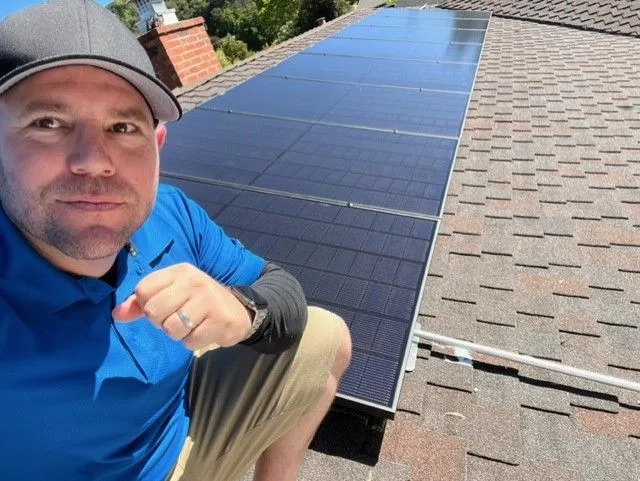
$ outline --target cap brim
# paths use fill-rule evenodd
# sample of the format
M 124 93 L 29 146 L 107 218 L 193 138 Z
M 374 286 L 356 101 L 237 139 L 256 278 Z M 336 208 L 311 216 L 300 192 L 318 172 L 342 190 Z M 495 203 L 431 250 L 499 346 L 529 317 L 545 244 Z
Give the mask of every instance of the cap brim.
M 111 72 L 126 80 L 135 87 L 145 99 L 156 119 L 162 121 L 172 121 L 179 120 L 182 115 L 182 110 L 179 102 L 170 90 L 160 81 L 139 70 L 128 65 L 119 63 L 99 57 L 79 57 L 68 56 L 49 59 L 28 64 L 14 71 L 9 78 L 0 79 L 0 95 L 26 78 L 39 72 L 57 67 L 75 65 L 94 66 Z

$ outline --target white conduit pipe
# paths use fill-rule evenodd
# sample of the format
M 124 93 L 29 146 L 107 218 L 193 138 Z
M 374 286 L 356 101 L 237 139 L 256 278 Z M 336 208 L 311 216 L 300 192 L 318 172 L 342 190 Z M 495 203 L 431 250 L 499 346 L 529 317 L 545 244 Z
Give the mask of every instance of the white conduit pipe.
M 531 356 L 519 354 L 452 338 L 435 334 L 420 330 L 416 330 L 413 335 L 423 340 L 432 341 L 438 344 L 465 349 L 469 351 L 504 359 L 518 363 L 529 365 L 553 371 L 568 375 L 634 391 L 640 392 L 640 383 L 581 369 L 555 362 L 536 358 Z

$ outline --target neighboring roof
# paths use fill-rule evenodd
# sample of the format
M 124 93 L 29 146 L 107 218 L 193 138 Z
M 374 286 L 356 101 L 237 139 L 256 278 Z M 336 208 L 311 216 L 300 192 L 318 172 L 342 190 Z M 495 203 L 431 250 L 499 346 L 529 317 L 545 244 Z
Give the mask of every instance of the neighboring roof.
M 420 321 L 425 330 L 549 359 L 640 382 L 640 112 L 640 40 L 494 16 L 491 21 L 422 302 Z M 422 345 L 415 371 L 406 375 L 396 420 L 388 422 L 378 462 L 374 466 L 310 450 L 298 479 L 305 481 L 356 479 L 431 481 L 638 481 L 640 473 L 640 394 L 484 357 L 470 365 L 456 361 L 448 348 Z M 370 12 L 359 10 L 262 54 L 180 96 L 186 108 L 200 103 L 366 16 Z M 343 445 L 357 430 L 354 424 L 329 434 L 328 443 Z
M 496 15 L 540 21 L 592 30 L 640 37 L 640 2 L 635 0 L 471 0 L 443 0 L 438 5 L 443 8 L 492 11 Z

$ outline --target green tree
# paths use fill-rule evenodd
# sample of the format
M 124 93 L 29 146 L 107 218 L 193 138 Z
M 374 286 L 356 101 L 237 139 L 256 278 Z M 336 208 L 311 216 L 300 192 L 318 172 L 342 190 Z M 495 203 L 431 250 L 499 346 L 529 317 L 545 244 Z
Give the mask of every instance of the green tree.
M 218 0 L 167 0 L 166 3 L 167 7 L 176 9 L 176 14 L 180 20 L 186 20 L 202 16 L 207 20 L 213 4 L 220 3 Z
M 221 38 L 231 35 L 246 43 L 249 49 L 255 51 L 261 50 L 272 43 L 275 39 L 277 35 L 277 30 L 268 30 L 260 17 L 256 4 L 253 2 L 246 2 L 243 4 L 230 4 L 223 7 L 214 8 L 211 13 L 211 25 L 209 32 L 217 37 Z
M 352 7 L 353 1 L 349 0 L 301 0 L 301 3 L 297 20 L 298 33 L 302 33 L 316 26 L 316 21 L 323 17 L 328 21 L 332 20 L 348 12 Z
M 265 29 L 270 32 L 277 32 L 275 34 L 277 41 L 281 41 L 295 34 L 294 27 L 300 11 L 301 0 L 253 0 L 259 12 L 260 19 Z
M 230 61 L 238 61 L 247 52 L 258 51 L 294 36 L 316 26 L 316 20 L 322 16 L 329 21 L 347 12 L 356 0 L 166 0 L 168 7 L 175 8 L 179 19 L 184 20 L 200 16 L 204 17 L 208 31 L 216 46 L 223 45 L 226 50 L 222 50 Z M 221 41 L 229 36 L 233 39 Z M 244 42 L 244 48 L 237 42 Z
M 234 63 L 244 60 L 253 53 L 248 48 L 246 43 L 230 35 L 220 39 L 214 42 L 215 47 L 218 52 L 222 51 L 225 57 L 229 62 Z
M 136 24 L 138 20 L 138 13 L 134 4 L 128 0 L 115 0 L 107 6 L 107 9 L 119 17 L 122 22 L 135 34 L 139 34 Z
M 219 50 L 216 50 L 216 54 L 223 68 L 226 68 L 232 65 L 232 62 L 229 60 L 221 49 L 217 49 Z

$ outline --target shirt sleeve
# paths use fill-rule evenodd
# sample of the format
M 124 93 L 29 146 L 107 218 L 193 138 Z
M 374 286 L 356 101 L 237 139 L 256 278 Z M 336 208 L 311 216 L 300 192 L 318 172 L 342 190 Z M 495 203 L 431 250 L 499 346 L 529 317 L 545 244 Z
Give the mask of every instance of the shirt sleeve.
M 268 303 L 267 316 L 259 330 L 250 338 L 244 341 L 243 344 L 250 346 L 256 351 L 267 354 L 274 354 L 285 351 L 299 341 L 306 325 L 307 319 L 307 307 L 305 295 L 301 286 L 294 276 L 278 265 L 268 262 L 260 277 L 252 286 Z
M 193 227 L 193 232 L 198 263 L 197 267 L 208 274 L 220 283 L 227 285 L 250 285 L 258 279 L 266 264 L 264 259 L 245 248 L 239 240 L 230 237 L 212 220 L 204 209 L 195 202 L 187 197 L 180 191 L 176 190 L 182 198 L 184 202 Z
M 219 282 L 226 285 L 252 285 L 256 291 L 266 299 L 269 305 L 266 318 L 258 331 L 242 343 L 261 353 L 274 354 L 287 350 L 301 338 L 307 319 L 307 307 L 303 290 L 298 281 L 281 267 L 266 261 L 243 246 L 241 242 L 226 235 L 223 230 L 212 220 L 203 208 L 180 191 L 175 189 L 186 209 L 192 229 L 192 248 L 198 261 L 197 267 Z

